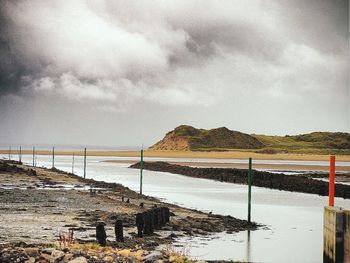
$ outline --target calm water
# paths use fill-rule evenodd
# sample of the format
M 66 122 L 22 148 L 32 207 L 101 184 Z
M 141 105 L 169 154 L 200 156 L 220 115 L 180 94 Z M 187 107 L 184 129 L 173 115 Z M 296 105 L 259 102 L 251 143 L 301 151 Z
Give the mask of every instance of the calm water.
M 252 187 L 252 219 L 257 222 L 266 225 L 266 227 L 255 231 L 244 231 L 233 234 L 218 234 L 205 238 L 182 238 L 179 243 L 194 258 L 247 260 L 255 262 L 322 262 L 323 230 L 323 207 L 327 202 L 327 198 L 309 194 L 294 193 L 263 188 Z M 144 171 L 144 193 L 174 203 L 188 207 L 225 215 L 230 215 L 244 219 L 247 213 L 247 186 L 224 183 L 203 179 L 197 179 L 168 173 Z M 128 164 L 100 162 L 107 157 L 88 157 L 87 177 L 110 182 L 118 182 L 134 190 L 139 191 L 139 171 L 127 168 Z M 71 172 L 71 157 L 65 156 L 56 156 L 56 168 Z M 37 156 L 37 165 L 51 167 L 51 156 Z M 75 174 L 82 175 L 83 170 L 83 157 L 75 157 Z M 335 198 L 336 205 L 350 209 L 350 200 Z M 30 155 L 23 157 L 24 162 L 32 163 Z M 121 159 L 116 157 L 108 157 L 108 159 Z

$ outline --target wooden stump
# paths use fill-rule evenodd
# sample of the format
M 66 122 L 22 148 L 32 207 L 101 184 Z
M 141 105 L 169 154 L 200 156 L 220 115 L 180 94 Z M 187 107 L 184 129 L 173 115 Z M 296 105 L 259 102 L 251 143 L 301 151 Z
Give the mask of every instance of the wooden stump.
M 144 225 L 144 213 L 140 213 L 136 214 L 136 224 L 138 233 L 138 237 L 143 237 Z
M 102 246 L 106 246 L 106 242 L 107 236 L 105 231 L 104 224 L 102 223 L 98 223 L 96 227 L 96 238 L 98 243 Z
M 116 241 L 119 242 L 124 242 L 123 229 L 123 221 L 121 220 L 116 220 L 115 227 L 115 231 Z

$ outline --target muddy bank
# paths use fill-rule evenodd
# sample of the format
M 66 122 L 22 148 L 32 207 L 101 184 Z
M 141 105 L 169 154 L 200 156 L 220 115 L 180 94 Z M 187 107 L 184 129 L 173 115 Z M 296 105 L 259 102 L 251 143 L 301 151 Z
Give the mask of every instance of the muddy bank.
M 247 221 L 228 216 L 207 214 L 202 212 L 162 202 L 155 198 L 139 194 L 119 184 L 101 182 L 89 179 L 84 179 L 75 175 L 54 169 L 34 168 L 26 166 L 16 162 L 8 162 L 0 160 L 0 219 L 2 223 L 0 227 L 0 244 L 11 247 L 11 244 L 19 242 L 29 244 L 51 244 L 57 241 L 60 234 L 67 234 L 70 230 L 74 230 L 74 240 L 82 244 L 90 242 L 96 242 L 96 225 L 100 222 L 104 222 L 107 235 L 107 245 L 114 247 L 132 249 L 140 248 L 152 251 L 160 245 L 170 244 L 178 237 L 190 235 L 208 235 L 212 233 L 225 231 L 234 232 L 249 229 L 255 230 L 258 226 L 254 223 L 249 225 Z M 149 235 L 137 236 L 136 215 L 149 210 L 155 207 L 168 207 L 171 213 L 169 222 Z M 124 242 L 116 242 L 114 227 L 117 220 L 123 220 L 124 232 Z
M 256 186 L 288 191 L 306 193 L 316 194 L 324 196 L 328 196 L 328 183 L 323 181 L 312 179 L 316 174 L 294 175 L 288 175 L 281 173 L 272 173 L 254 170 L 253 173 L 252 184 Z M 177 174 L 198 178 L 212 179 L 217 181 L 241 184 L 247 184 L 247 177 L 248 173 L 247 169 L 214 168 L 198 168 L 167 163 L 165 162 L 144 162 L 144 169 L 155 171 L 167 172 Z M 350 185 L 335 184 L 335 196 L 350 199 Z M 141 163 L 137 163 L 130 166 L 130 168 L 135 168 L 139 169 Z

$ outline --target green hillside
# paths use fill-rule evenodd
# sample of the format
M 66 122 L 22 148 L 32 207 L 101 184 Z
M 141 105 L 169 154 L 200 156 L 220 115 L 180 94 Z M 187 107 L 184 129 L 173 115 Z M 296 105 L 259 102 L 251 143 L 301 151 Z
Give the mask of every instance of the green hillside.
M 334 154 L 350 154 L 350 133 L 332 132 L 313 132 L 313 133 L 298 135 L 288 136 L 290 135 L 282 136 L 256 135 L 251 135 L 264 144 L 265 148 L 260 151 L 265 152 L 282 152 L 305 153 L 311 153 Z
M 254 134 L 250 135 L 237 131 L 233 131 L 223 127 L 208 130 L 204 129 L 199 129 L 186 125 L 182 125 L 167 133 L 163 139 L 149 148 L 153 150 L 193 151 L 230 151 L 234 150 L 247 151 L 251 151 L 263 153 L 303 153 L 326 154 L 350 154 L 350 134 L 338 132 L 314 132 L 309 134 L 280 136 L 258 135 Z

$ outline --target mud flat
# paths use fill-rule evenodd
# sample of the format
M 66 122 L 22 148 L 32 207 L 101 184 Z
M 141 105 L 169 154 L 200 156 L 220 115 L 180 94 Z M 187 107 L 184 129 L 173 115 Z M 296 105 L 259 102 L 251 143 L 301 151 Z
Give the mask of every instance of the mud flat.
M 198 236 L 206 235 L 217 232 L 235 232 L 248 229 L 256 230 L 257 224 L 253 223 L 249 225 L 247 221 L 234 218 L 230 216 L 214 215 L 162 202 L 155 198 L 139 194 L 119 184 L 102 182 L 89 179 L 84 179 L 75 175 L 63 172 L 56 169 L 32 168 L 13 161 L 4 161 L 0 160 L 0 218 L 1 222 L 0 231 L 0 262 L 11 262 L 18 246 L 25 247 L 52 246 L 58 239 L 59 234 L 67 234 L 70 229 L 74 231 L 74 240 L 80 244 L 96 241 L 96 226 L 98 222 L 104 222 L 107 234 L 107 245 L 121 249 L 128 249 L 153 251 L 160 245 L 170 244 L 178 237 L 191 235 Z M 151 235 L 138 237 L 135 219 L 137 214 L 155 207 L 168 207 L 171 213 L 170 222 Z M 114 225 L 117 219 L 123 220 L 125 242 L 115 242 Z M 8 255 L 9 261 L 1 256 Z
M 253 170 L 252 184 L 256 186 L 288 191 L 306 193 L 317 194 L 323 196 L 328 196 L 328 183 L 324 181 L 313 179 L 315 177 L 325 178 L 326 174 L 312 174 L 314 173 L 299 175 L 289 175 L 281 173 L 273 173 Z M 212 179 L 217 181 L 241 184 L 247 184 L 247 179 L 248 171 L 244 169 L 216 168 L 198 168 L 167 163 L 165 162 L 144 162 L 143 168 L 147 170 L 173 173 L 198 178 Z M 335 196 L 350 199 L 350 185 L 336 184 L 335 187 Z M 139 168 L 141 163 L 137 163 L 130 166 L 132 168 Z M 341 178 L 350 178 L 349 174 L 343 174 Z

